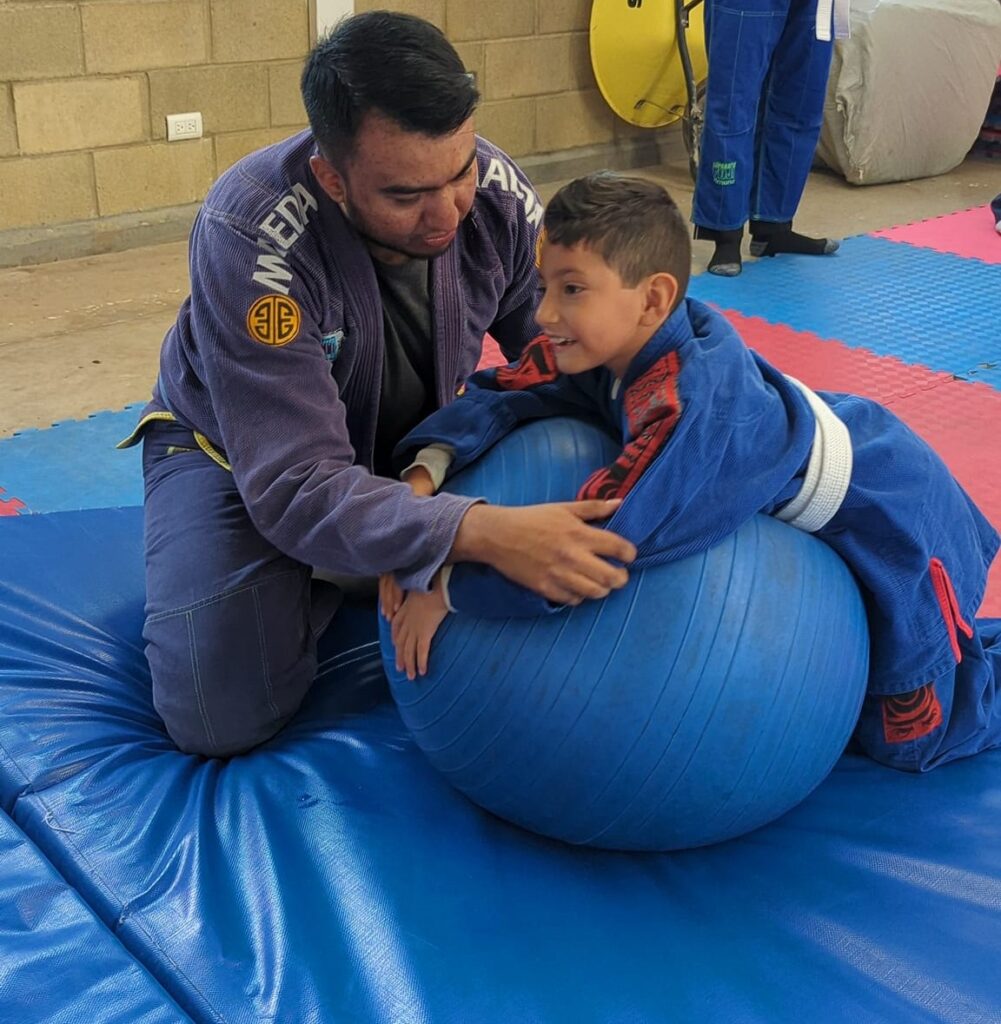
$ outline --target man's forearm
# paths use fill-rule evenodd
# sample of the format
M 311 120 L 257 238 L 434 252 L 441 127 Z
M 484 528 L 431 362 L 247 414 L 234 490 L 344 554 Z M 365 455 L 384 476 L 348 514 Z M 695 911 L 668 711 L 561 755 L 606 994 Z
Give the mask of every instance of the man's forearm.
M 489 505 L 481 503 L 470 506 L 463 517 L 456 532 L 452 547 L 447 559 L 448 564 L 465 561 L 491 564 L 497 548 L 492 544 L 491 523 L 498 509 Z

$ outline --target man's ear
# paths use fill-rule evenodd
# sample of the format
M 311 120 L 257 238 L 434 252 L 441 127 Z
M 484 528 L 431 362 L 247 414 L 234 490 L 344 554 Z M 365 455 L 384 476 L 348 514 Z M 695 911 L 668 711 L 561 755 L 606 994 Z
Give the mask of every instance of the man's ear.
M 673 310 L 679 297 L 679 285 L 675 276 L 664 271 L 650 276 L 646 284 L 645 302 L 642 317 L 642 323 L 651 325 L 662 322 Z
M 336 203 L 341 204 L 346 200 L 346 190 L 345 181 L 341 173 L 325 158 L 317 153 L 310 157 L 310 166 L 314 176 L 325 193 Z

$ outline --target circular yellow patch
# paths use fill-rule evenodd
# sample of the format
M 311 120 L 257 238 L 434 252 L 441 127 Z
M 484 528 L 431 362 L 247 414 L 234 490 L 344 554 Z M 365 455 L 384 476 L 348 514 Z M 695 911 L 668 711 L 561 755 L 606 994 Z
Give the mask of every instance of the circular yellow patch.
M 286 296 L 275 294 L 270 294 L 261 297 L 254 302 L 247 315 L 247 329 L 253 339 L 266 345 L 278 347 L 291 343 L 298 335 L 301 325 L 301 312 L 297 303 Z

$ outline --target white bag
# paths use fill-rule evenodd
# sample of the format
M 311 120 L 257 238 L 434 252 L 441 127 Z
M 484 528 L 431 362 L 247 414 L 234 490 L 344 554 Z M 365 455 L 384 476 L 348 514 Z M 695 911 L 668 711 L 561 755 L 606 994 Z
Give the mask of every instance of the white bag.
M 961 163 L 978 137 L 1001 63 L 1001 0 L 851 0 L 851 38 L 836 43 L 817 157 L 853 184 L 871 184 L 925 177 L 944 173 Z

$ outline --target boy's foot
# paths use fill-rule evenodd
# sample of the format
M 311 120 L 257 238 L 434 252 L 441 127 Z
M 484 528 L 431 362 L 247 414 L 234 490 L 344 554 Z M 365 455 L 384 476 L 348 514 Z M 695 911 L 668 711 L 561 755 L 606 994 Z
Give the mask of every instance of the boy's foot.
M 715 242 L 715 249 L 707 268 L 708 272 L 718 276 L 733 277 L 738 276 L 742 270 L 741 247 L 743 228 L 727 231 L 720 231 L 696 226 L 695 238 Z
M 750 221 L 751 237 L 750 251 L 753 256 L 759 257 L 772 256 L 782 253 L 817 255 L 828 255 L 837 251 L 840 244 L 837 240 L 824 238 L 812 238 L 793 231 L 790 222 L 781 223 Z

